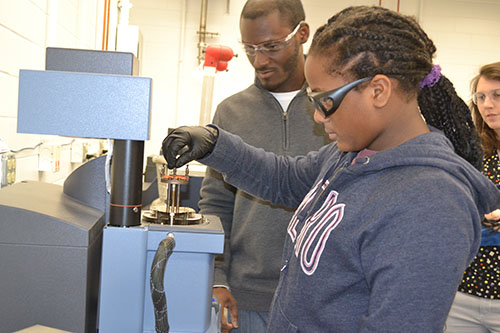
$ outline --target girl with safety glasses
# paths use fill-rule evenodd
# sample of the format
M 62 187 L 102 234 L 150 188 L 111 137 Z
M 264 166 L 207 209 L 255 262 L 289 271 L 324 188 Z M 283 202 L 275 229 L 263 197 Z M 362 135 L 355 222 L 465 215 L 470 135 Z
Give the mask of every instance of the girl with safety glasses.
M 482 150 L 468 108 L 457 95 L 451 83 L 432 62 L 436 47 L 413 18 L 379 7 L 356 6 L 347 8 L 334 16 L 316 32 L 305 65 L 306 78 L 310 87 L 310 97 L 316 108 L 315 120 L 324 124 L 325 130 L 335 142 L 305 156 L 296 157 L 278 156 L 246 145 L 239 138 L 213 126 L 178 128 L 164 140 L 162 150 L 171 169 L 195 159 L 221 172 L 227 182 L 272 203 L 297 208 L 289 224 L 282 261 L 281 276 L 271 310 L 268 332 L 441 332 L 464 270 L 478 250 L 483 215 L 500 207 L 500 195 L 496 187 L 477 170 L 481 165 Z

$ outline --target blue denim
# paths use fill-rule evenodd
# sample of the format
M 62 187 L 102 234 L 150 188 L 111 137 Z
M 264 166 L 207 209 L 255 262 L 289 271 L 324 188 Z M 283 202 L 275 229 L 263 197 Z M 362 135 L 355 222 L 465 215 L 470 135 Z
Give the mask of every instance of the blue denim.
M 265 333 L 266 331 L 269 316 L 269 312 L 254 312 L 238 309 L 238 319 L 239 329 L 233 329 L 230 333 Z

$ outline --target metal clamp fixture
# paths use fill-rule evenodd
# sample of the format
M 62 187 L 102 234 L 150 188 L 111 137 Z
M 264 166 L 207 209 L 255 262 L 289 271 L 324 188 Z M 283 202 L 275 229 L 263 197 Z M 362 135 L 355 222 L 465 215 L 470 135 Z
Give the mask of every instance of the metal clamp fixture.
M 202 216 L 196 212 L 193 208 L 180 206 L 181 198 L 181 187 L 189 184 L 190 179 L 188 165 L 185 169 L 168 169 L 165 159 L 161 156 L 155 156 L 152 161 L 156 164 L 159 198 L 152 203 L 149 210 L 143 210 L 143 222 L 159 224 L 180 225 L 186 225 L 199 224 L 203 222 Z M 184 174 L 179 173 L 184 170 Z

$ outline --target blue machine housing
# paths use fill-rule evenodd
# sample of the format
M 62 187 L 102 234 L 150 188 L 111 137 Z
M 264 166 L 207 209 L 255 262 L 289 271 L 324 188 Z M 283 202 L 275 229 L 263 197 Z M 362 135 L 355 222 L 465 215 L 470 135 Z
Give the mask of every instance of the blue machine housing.
M 212 309 L 212 285 L 215 254 L 223 252 L 224 235 L 220 220 L 214 216 L 204 216 L 202 224 L 190 226 L 175 226 L 150 224 L 139 227 L 125 228 L 109 226 L 104 228 L 101 274 L 101 285 L 99 319 L 99 332 L 155 332 L 154 310 L 149 287 L 151 265 L 159 243 L 171 232 L 175 237 L 176 245 L 166 266 L 164 282 L 167 303 L 170 332 L 217 332 L 218 319 L 213 314 L 217 309 Z
M 143 155 L 130 152 L 142 152 L 143 141 L 149 139 L 152 79 L 137 77 L 137 60 L 130 54 L 115 52 L 49 48 L 47 52 L 46 71 L 21 70 L 19 86 L 18 133 L 45 134 L 92 138 L 109 138 L 115 140 L 113 162 L 111 198 L 105 189 L 105 163 L 102 157 L 82 165 L 66 181 L 64 187 L 35 183 L 28 188 L 25 184 L 18 184 L 0 194 L 0 224 L 3 228 L 0 247 L 24 249 L 33 245 L 25 239 L 38 241 L 45 234 L 36 231 L 46 225 L 58 230 L 67 230 L 66 238 L 77 234 L 82 240 L 80 274 L 74 274 L 76 260 L 67 260 L 67 247 L 61 245 L 56 233 L 50 233 L 50 246 L 57 246 L 59 260 L 51 267 L 43 265 L 44 257 L 9 253 L 9 266 L 1 266 L 0 275 L 16 285 L 18 289 L 8 287 L 10 294 L 0 304 L 21 309 L 24 300 L 14 300 L 19 291 L 32 286 L 29 302 L 36 305 L 30 313 L 20 313 L 18 322 L 10 323 L 12 317 L 1 317 L 9 324 L 8 331 L 40 323 L 75 332 L 155 332 L 155 320 L 149 286 L 149 276 L 153 258 L 160 242 L 170 233 L 175 237 L 176 245 L 167 263 L 164 278 L 170 327 L 170 332 L 219 332 L 220 318 L 216 306 L 212 306 L 212 285 L 215 254 L 223 253 L 224 235 L 220 220 L 214 216 L 204 216 L 201 224 L 185 226 L 171 226 L 139 223 L 118 225 L 112 223 L 110 207 L 122 210 L 125 222 L 140 214 L 142 181 L 136 183 L 130 180 L 141 179 Z M 48 187 L 56 200 L 46 200 L 34 206 L 31 202 L 19 203 L 31 190 L 38 197 L 48 193 Z M 44 290 L 51 290 L 55 295 L 64 278 L 70 287 L 60 293 L 62 301 L 48 302 Z M 139 191 L 133 206 L 113 201 L 113 194 L 136 194 L 136 186 Z M 13 244 L 11 234 L 18 234 L 21 245 Z M 129 168 L 131 163 L 135 172 L 114 172 Z M 81 308 L 70 305 L 84 298 Z M 66 274 L 57 274 L 58 268 Z M 26 263 L 20 269 L 18 263 Z

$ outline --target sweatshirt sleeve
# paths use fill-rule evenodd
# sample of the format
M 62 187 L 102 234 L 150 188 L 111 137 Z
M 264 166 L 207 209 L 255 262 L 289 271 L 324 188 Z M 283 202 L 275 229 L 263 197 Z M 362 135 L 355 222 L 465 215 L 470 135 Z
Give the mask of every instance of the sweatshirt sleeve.
M 443 328 L 458 286 L 466 267 L 478 249 L 480 236 L 480 218 L 471 195 L 465 187 L 449 187 L 450 180 L 420 178 L 405 190 L 403 196 L 399 190 L 389 197 L 367 203 L 363 210 L 371 213 L 364 218 L 371 220 L 366 229 L 362 228 L 357 246 L 370 294 L 369 311 L 362 317 L 361 332 L 441 332 Z M 432 194 L 432 188 L 449 188 L 449 191 L 439 191 L 439 197 Z M 386 204 L 397 208 L 392 210 L 391 216 L 387 216 Z M 418 195 L 426 192 L 426 196 Z
M 244 143 L 242 139 L 218 127 L 219 134 L 215 148 L 211 153 L 198 161 L 220 172 L 223 176 L 225 181 L 242 190 L 254 196 L 275 204 L 296 208 L 313 185 L 320 171 L 322 154 L 315 152 L 311 152 L 304 156 L 291 157 L 267 152 Z
M 232 223 L 234 202 L 235 200 L 235 188 L 223 181 L 222 175 L 213 169 L 207 168 L 206 174 L 203 180 L 200 192 L 200 199 L 199 203 L 200 213 L 206 215 L 214 215 L 220 218 L 224 231 L 224 253 L 222 257 L 216 258 L 214 280 L 214 285 L 221 285 L 228 286 L 227 277 L 222 260 L 229 260 L 230 252 L 230 238 Z
M 220 218 L 224 233 L 224 251 L 222 255 L 216 256 L 215 263 L 214 277 L 213 286 L 224 286 L 229 287 L 227 276 L 225 261 L 229 263 L 230 257 L 230 237 L 232 226 L 233 215 L 236 191 L 234 187 L 225 182 L 221 174 L 213 169 L 207 167 L 200 191 L 200 199 L 198 204 L 200 209 L 200 213 L 206 215 L 214 215 Z M 225 113 L 227 107 L 225 102 L 218 105 L 213 119 L 213 123 L 221 128 L 225 127 L 221 114 Z

